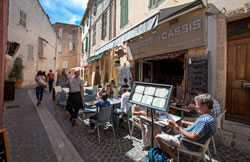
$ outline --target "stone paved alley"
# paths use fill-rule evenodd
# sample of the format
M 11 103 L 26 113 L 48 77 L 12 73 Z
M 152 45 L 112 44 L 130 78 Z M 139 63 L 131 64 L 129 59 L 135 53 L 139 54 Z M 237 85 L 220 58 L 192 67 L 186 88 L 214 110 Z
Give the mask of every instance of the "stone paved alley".
M 35 90 L 31 88 L 27 89 L 16 90 L 16 101 L 5 102 L 4 122 L 4 126 L 7 130 L 7 135 L 10 157 L 11 162 L 40 162 L 38 161 L 49 162 L 64 161 L 68 162 L 75 161 L 98 161 L 102 162 L 105 161 L 109 162 L 114 161 L 140 161 L 147 153 L 146 151 L 142 151 L 140 142 L 141 138 L 141 134 L 139 129 L 135 129 L 133 138 L 131 140 L 128 134 L 128 127 L 125 122 L 116 132 L 116 136 L 114 138 L 111 130 L 107 129 L 108 130 L 101 129 L 101 144 L 98 143 L 97 133 L 93 134 L 87 134 L 88 127 L 82 122 L 78 120 L 76 126 L 72 127 L 69 121 L 69 114 L 65 111 L 63 107 L 56 105 L 56 102 L 51 100 L 51 94 L 48 92 L 44 92 L 44 103 L 38 107 L 31 101 L 35 101 Z M 228 147 L 221 144 L 218 137 L 216 137 L 217 156 L 213 153 L 212 145 L 210 145 L 210 150 L 214 161 L 230 162 L 233 161 L 245 162 L 250 161 L 250 153 L 237 150 L 237 149 Z M 195 157 L 190 158 L 190 155 L 181 154 L 181 161 L 198 161 Z

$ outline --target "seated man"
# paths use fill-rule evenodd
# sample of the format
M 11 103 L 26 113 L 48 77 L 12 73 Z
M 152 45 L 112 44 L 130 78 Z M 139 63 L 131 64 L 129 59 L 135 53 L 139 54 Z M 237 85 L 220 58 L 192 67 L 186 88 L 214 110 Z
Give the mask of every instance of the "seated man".
M 174 135 L 161 134 L 157 135 L 156 138 L 162 150 L 166 152 L 172 157 L 176 160 L 177 158 L 174 152 L 177 147 L 179 147 L 181 137 L 182 138 L 186 138 L 193 141 L 203 144 L 216 132 L 217 127 L 217 123 L 213 113 L 212 114 L 213 105 L 213 101 L 210 95 L 206 94 L 202 94 L 202 95 L 197 96 L 194 98 L 196 105 L 196 109 L 199 115 L 200 115 L 194 123 L 183 121 L 180 122 L 189 126 L 188 127 L 184 129 L 178 125 L 178 124 L 173 121 L 169 120 L 168 123 L 170 128 L 175 128 L 180 131 L 179 132 L 180 134 L 173 136 Z M 186 142 L 184 143 L 183 143 L 185 147 L 192 151 L 199 151 L 200 147 L 190 143 Z
M 108 101 L 107 100 L 107 94 L 103 93 L 102 95 L 102 99 L 101 99 L 94 104 L 90 104 L 88 105 L 89 107 L 92 106 L 96 105 L 97 109 L 99 106 L 100 110 L 103 106 L 104 107 L 110 106 L 110 102 Z M 95 126 L 94 124 L 90 122 L 90 128 L 89 133 L 93 133 L 94 131 L 94 126 Z M 91 119 L 95 119 L 96 121 L 98 114 L 97 112 L 95 115 L 89 117 L 89 121 Z
M 214 113 L 215 117 L 216 118 L 221 112 L 221 108 L 218 102 L 215 98 L 212 98 L 213 102 L 213 107 L 212 112 Z M 197 95 L 200 95 L 205 94 L 204 91 L 200 90 L 198 92 L 197 90 Z M 192 109 L 195 109 L 195 107 L 196 109 L 195 104 L 189 104 L 189 106 L 188 107 Z
M 126 115 L 127 113 L 128 112 L 130 107 L 130 103 L 128 103 L 129 98 L 130 94 L 126 88 L 124 88 L 120 91 L 122 92 L 121 101 L 121 106 L 120 108 L 122 109 L 118 109 L 113 112 L 113 121 L 114 129 L 118 128 L 117 127 L 117 124 L 118 120 L 117 116 L 119 116 L 120 119 L 122 119 L 125 113 Z

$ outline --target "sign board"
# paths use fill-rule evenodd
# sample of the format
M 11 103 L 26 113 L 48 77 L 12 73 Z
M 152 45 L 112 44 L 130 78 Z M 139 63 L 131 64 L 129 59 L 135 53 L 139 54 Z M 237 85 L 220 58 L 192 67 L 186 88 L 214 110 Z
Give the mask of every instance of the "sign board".
M 145 33 L 139 37 L 133 38 L 133 40 L 128 43 L 130 49 L 134 60 L 143 58 L 150 57 L 162 54 L 178 51 L 204 46 L 206 45 L 206 28 L 205 15 L 203 10 L 199 10 L 188 14 L 186 14 L 180 17 L 176 18 L 174 23 L 168 22 L 157 26 L 154 33 L 151 31 Z
M 68 68 L 68 62 L 67 61 L 63 61 L 62 64 L 62 68 L 64 69 Z
M 202 59 L 200 60 L 192 60 L 190 65 L 189 63 L 188 66 L 188 72 L 187 77 L 188 75 L 187 82 L 187 93 L 194 95 L 196 95 L 196 92 L 199 90 L 201 90 L 205 92 L 208 92 L 208 60 L 206 59 Z
M 9 158 L 8 150 L 7 139 L 6 131 L 7 130 L 4 129 L 0 130 L 0 162 L 8 162 L 10 161 Z
M 123 67 L 125 68 L 120 67 L 119 69 L 118 67 L 118 86 L 122 86 L 124 83 L 123 82 L 124 78 L 127 78 L 128 80 L 128 84 L 130 85 L 132 77 L 132 75 L 129 67 Z
M 171 85 L 163 84 L 159 84 L 140 82 L 134 82 L 130 95 L 129 100 L 130 103 L 132 103 L 144 106 L 149 108 L 158 110 L 163 111 L 168 111 L 168 107 L 170 102 L 170 99 L 172 94 L 172 90 L 173 86 Z

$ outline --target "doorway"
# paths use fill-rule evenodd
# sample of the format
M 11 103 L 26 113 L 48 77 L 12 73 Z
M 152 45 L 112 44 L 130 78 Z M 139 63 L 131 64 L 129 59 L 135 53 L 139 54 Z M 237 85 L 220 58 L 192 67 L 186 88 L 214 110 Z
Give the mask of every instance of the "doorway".
M 246 38 L 242 39 L 232 40 L 228 41 L 228 54 L 227 59 L 228 57 L 227 72 L 227 82 L 226 109 L 228 110 L 226 115 L 226 119 L 247 124 L 250 124 L 250 38 Z

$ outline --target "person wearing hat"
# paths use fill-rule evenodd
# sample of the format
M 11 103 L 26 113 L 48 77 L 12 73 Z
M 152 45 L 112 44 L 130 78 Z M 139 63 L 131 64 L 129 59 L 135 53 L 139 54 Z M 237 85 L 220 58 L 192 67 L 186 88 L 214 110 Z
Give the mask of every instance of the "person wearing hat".
M 69 88 L 69 96 L 67 101 L 66 110 L 69 111 L 70 115 L 71 115 L 70 120 L 72 124 L 72 126 L 74 126 L 76 121 L 75 121 L 77 117 L 79 109 L 80 108 L 81 108 L 83 103 L 85 102 L 84 95 L 84 86 L 83 88 L 84 83 L 82 79 L 78 76 L 80 76 L 80 70 L 75 70 L 74 73 L 74 77 L 73 77 L 67 81 L 67 85 Z

